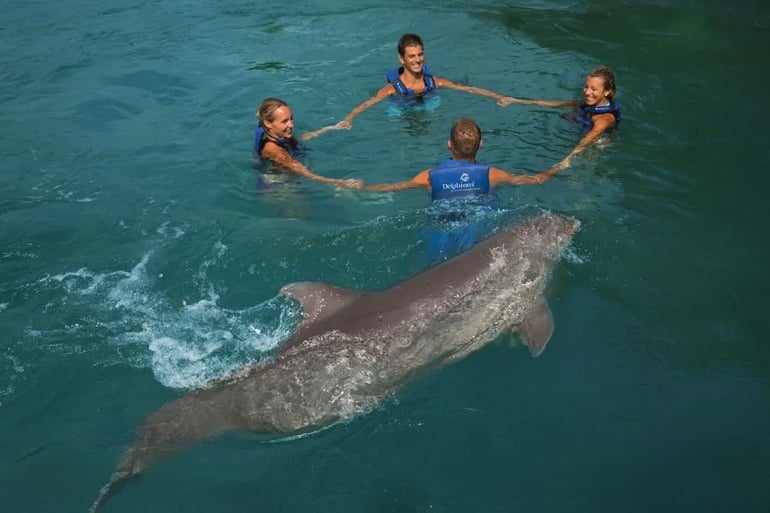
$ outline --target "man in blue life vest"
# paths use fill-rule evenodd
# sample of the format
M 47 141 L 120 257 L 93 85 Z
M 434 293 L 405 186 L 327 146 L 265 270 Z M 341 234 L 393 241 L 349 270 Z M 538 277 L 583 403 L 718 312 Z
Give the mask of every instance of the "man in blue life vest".
M 476 242 L 477 222 L 463 223 L 463 217 L 473 219 L 473 210 L 479 207 L 494 208 L 495 204 L 494 188 L 502 185 L 517 185 L 542 184 L 567 166 L 563 161 L 545 171 L 532 175 L 515 175 L 498 168 L 476 162 L 476 154 L 483 144 L 481 130 L 474 120 L 469 118 L 460 118 L 453 124 L 447 145 L 452 157 L 437 166 L 424 170 L 409 180 L 396 183 L 365 185 L 361 189 L 375 192 L 398 191 L 416 188 L 425 188 L 431 191 L 432 200 L 439 205 L 447 205 L 451 208 L 441 208 L 446 225 L 452 229 L 443 229 L 440 234 L 433 234 L 429 239 L 430 261 L 436 261 L 451 257 L 453 252 L 465 250 Z M 463 205 L 460 209 L 451 206 Z
M 490 90 L 478 87 L 456 83 L 448 79 L 432 75 L 425 62 L 424 46 L 421 37 L 416 34 L 408 33 L 401 36 L 397 44 L 398 56 L 401 66 L 386 72 L 387 83 L 379 89 L 376 94 L 351 110 L 338 124 L 323 128 L 328 129 L 350 129 L 354 118 L 373 105 L 388 97 L 394 96 L 405 98 L 421 98 L 438 89 L 445 88 L 466 92 L 495 99 L 499 105 L 506 106 L 514 103 L 517 99 Z

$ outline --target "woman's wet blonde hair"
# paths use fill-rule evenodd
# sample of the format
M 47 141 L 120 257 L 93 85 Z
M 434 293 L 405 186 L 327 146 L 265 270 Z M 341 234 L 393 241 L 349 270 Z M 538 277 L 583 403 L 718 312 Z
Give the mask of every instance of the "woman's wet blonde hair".
M 259 124 L 263 126 L 263 121 L 273 121 L 275 111 L 280 108 L 289 105 L 284 101 L 277 98 L 270 97 L 263 100 L 255 112 L 255 114 L 259 121 Z

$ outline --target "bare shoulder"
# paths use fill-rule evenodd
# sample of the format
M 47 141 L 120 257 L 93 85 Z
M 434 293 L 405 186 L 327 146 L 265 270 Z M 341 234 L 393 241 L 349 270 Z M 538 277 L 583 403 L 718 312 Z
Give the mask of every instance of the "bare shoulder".
M 440 87 L 450 87 L 458 85 L 454 82 L 446 78 L 442 77 L 435 77 L 434 75 L 434 80 L 436 84 Z
M 490 181 L 492 185 L 496 185 L 502 183 L 507 183 L 512 175 L 506 171 L 502 169 L 492 166 L 490 166 L 489 171 L 489 175 Z
M 263 157 L 272 160 L 273 162 L 285 165 L 296 162 L 286 150 L 286 149 L 272 141 L 267 141 L 260 154 Z
M 429 188 L 431 184 L 430 183 L 430 168 L 422 171 L 412 178 L 411 182 L 418 187 L 422 187 Z
M 391 83 L 387 83 L 379 89 L 377 93 L 375 94 L 374 98 L 380 99 L 385 97 L 390 96 L 395 94 L 395 89 Z
M 594 127 L 600 130 L 603 130 L 610 127 L 614 125 L 616 121 L 615 116 L 611 113 L 603 113 L 601 114 L 596 114 L 592 116 L 592 120 L 594 124 Z

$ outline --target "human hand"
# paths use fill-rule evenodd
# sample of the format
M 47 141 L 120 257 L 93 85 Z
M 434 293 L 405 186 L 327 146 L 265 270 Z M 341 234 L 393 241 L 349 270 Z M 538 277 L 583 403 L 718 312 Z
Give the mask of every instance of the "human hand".
M 519 102 L 519 100 L 513 97 L 508 96 L 500 98 L 497 102 L 497 104 L 504 107 L 509 105 L 515 103 Z
M 345 120 L 338 122 L 337 124 L 332 126 L 332 128 L 337 129 L 347 129 L 349 130 L 352 126 L 352 122 Z
M 300 141 L 307 141 L 321 135 L 326 132 L 332 128 L 331 126 L 327 126 L 316 130 L 304 133 L 300 137 Z
M 313 131 L 307 132 L 300 136 L 300 140 L 305 141 L 312 139 L 327 132 L 331 130 L 345 129 L 349 129 L 351 125 L 349 122 L 343 121 L 333 125 L 328 125 Z
M 361 189 L 365 186 L 363 180 L 357 179 L 339 179 L 332 182 L 336 185 L 342 187 L 354 189 Z

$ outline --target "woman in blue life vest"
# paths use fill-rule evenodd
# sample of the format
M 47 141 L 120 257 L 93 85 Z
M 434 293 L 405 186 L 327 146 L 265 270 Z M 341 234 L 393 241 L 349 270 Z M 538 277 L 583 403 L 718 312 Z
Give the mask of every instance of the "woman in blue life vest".
M 404 34 L 398 41 L 398 58 L 402 67 L 388 71 L 386 75 L 387 83 L 372 97 L 357 106 L 352 110 L 338 123 L 324 128 L 331 129 L 350 129 L 354 118 L 373 105 L 390 96 L 396 96 L 418 98 L 443 87 L 488 97 L 496 99 L 499 105 L 504 106 L 513 103 L 515 99 L 486 89 L 459 84 L 444 78 L 432 76 L 425 63 L 424 46 L 421 38 L 416 34 Z
M 320 182 L 353 188 L 358 188 L 362 185 L 362 181 L 354 179 L 333 179 L 318 175 L 314 173 L 297 159 L 303 155 L 299 141 L 293 136 L 294 121 L 293 114 L 287 103 L 277 98 L 265 98 L 256 111 L 256 115 L 259 120 L 259 124 L 256 130 L 253 150 L 255 159 L 261 162 L 264 173 L 289 173 L 313 179 Z M 300 135 L 300 140 L 308 140 L 322 133 L 325 129 L 321 129 Z
M 476 214 L 478 205 L 494 206 L 494 188 L 504 185 L 517 185 L 542 184 L 567 166 L 560 163 L 545 171 L 532 175 L 515 175 L 496 167 L 476 162 L 476 154 L 483 144 L 481 130 L 472 118 L 461 118 L 453 124 L 447 145 L 452 157 L 437 166 L 423 171 L 406 181 L 386 184 L 363 185 L 362 190 L 381 192 L 405 190 L 415 188 L 424 188 L 430 190 L 432 200 L 450 208 L 441 208 L 447 214 L 448 228 L 429 235 L 428 243 L 431 262 L 442 260 L 468 248 L 478 240 L 480 220 Z M 462 223 L 463 218 L 472 219 L 471 223 Z M 451 204 L 460 207 L 453 212 L 451 208 Z M 463 212 L 462 209 L 470 206 L 472 210 Z
M 554 107 L 574 107 L 573 111 L 565 116 L 569 119 L 574 120 L 585 134 L 577 145 L 565 158 L 563 162 L 565 166 L 569 166 L 573 157 L 580 153 L 597 140 L 608 129 L 618 127 L 621 121 L 621 113 L 619 104 L 615 101 L 616 83 L 614 73 L 607 67 L 599 66 L 594 68 L 588 73 L 583 90 L 584 99 L 563 101 L 515 99 L 515 103 Z

